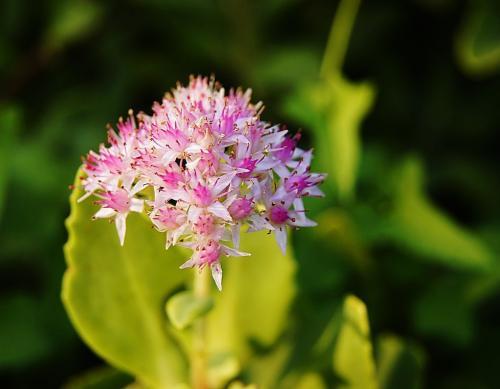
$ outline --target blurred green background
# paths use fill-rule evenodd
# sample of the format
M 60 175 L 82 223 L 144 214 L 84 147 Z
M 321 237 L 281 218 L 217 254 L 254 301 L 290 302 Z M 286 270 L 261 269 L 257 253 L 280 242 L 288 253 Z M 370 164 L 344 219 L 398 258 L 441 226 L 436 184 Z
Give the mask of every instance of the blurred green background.
M 63 221 L 68 213 L 69 188 L 82 155 L 105 139 L 105 123 L 114 122 L 130 108 L 147 111 L 177 81 L 186 82 L 189 74 L 214 74 L 225 86 L 253 87 L 254 99 L 266 102 L 265 120 L 287 123 L 292 132 L 303 128 L 303 146 L 316 146 L 320 171 L 331 169 L 326 198 L 308 203 L 320 227 L 295 233 L 293 243 L 299 264 L 297 278 L 299 293 L 293 311 L 293 332 L 298 334 L 294 360 L 296 366 L 311 364 L 310 351 L 347 292 L 355 293 L 367 303 L 373 334 L 394 333 L 407 339 L 419 349 L 424 363 L 423 386 L 433 388 L 498 388 L 500 359 L 500 203 L 500 127 L 500 5 L 495 0 L 461 1 L 448 0 L 368 1 L 361 4 L 342 68 L 332 85 L 318 77 L 337 1 L 239 0 L 47 1 L 3 0 L 0 4 L 0 380 L 1 388 L 59 387 L 76 374 L 103 363 L 77 338 L 60 303 L 60 282 L 65 267 L 62 246 L 67 238 Z

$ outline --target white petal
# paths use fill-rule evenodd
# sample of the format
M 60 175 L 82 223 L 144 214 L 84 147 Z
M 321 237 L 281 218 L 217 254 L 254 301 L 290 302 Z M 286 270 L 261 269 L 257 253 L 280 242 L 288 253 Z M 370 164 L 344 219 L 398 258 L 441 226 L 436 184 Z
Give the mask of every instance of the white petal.
M 289 224 L 293 226 L 300 227 L 314 227 L 318 224 L 314 221 L 309 219 L 305 216 L 303 212 L 290 212 L 289 215 L 290 216 L 296 220 L 294 221 L 290 221 Z
M 240 242 L 240 231 L 241 227 L 240 223 L 237 223 L 232 226 L 231 227 L 232 239 L 233 245 L 236 249 L 239 248 Z
M 213 187 L 212 192 L 216 197 L 219 193 L 220 193 L 230 184 L 236 173 L 234 171 L 223 176 L 218 177 Z
M 281 226 L 283 227 L 277 228 L 274 231 L 276 240 L 281 250 L 284 255 L 286 254 L 287 232 L 285 226 Z
M 86 193 L 77 200 L 77 203 L 79 203 L 83 201 L 88 198 L 88 197 L 92 195 L 92 192 L 88 192 Z
M 282 130 L 284 131 L 279 131 L 271 133 L 262 137 L 261 139 L 264 144 L 274 144 L 281 143 L 283 140 L 285 135 L 288 131 L 286 130 Z
M 216 262 L 210 265 L 211 269 L 212 276 L 214 280 L 219 291 L 222 291 L 222 268 L 220 264 L 220 262 Z
M 214 215 L 218 217 L 228 221 L 232 221 L 232 219 L 227 209 L 225 208 L 223 204 L 219 202 L 216 202 L 208 207 L 207 206 L 207 210 Z
M 171 231 L 167 231 L 166 233 L 166 237 L 165 248 L 167 251 L 170 247 L 172 242 Z
M 130 193 L 131 195 L 135 195 L 137 193 L 141 191 L 148 186 L 148 180 L 146 179 L 141 179 L 135 184 Z
M 226 255 L 235 257 L 250 256 L 251 254 L 234 249 L 224 245 L 221 245 L 223 251 Z
M 186 168 L 190 170 L 191 170 L 195 169 L 199 162 L 201 158 L 197 158 L 193 160 L 186 163 Z
M 304 207 L 303 200 L 300 198 L 298 198 L 293 201 L 294 210 L 295 209 L 297 211 L 302 212 L 304 211 Z
M 191 143 L 184 151 L 190 154 L 200 153 L 203 149 L 201 146 L 195 143 Z
M 249 232 L 253 232 L 263 230 L 273 230 L 275 229 L 273 225 L 272 225 L 262 216 L 254 214 L 249 217 L 249 221 L 251 224 L 249 230 Z
M 121 177 L 122 179 L 122 181 L 121 186 L 128 192 L 130 192 L 130 189 L 134 180 L 135 180 L 135 176 L 134 175 L 126 174 Z M 115 183 L 118 184 L 118 182 Z
M 172 244 L 175 245 L 176 245 L 179 239 L 186 230 L 187 228 L 187 224 L 184 224 L 175 230 L 171 232 L 172 240 Z
M 137 212 L 142 212 L 144 208 L 144 200 L 135 198 L 132 198 L 131 201 L 130 207 L 130 211 Z
M 274 170 L 281 178 L 286 177 L 290 175 L 290 173 L 286 166 L 285 166 L 282 164 L 278 164 L 272 168 L 274 169 Z
M 173 161 L 177 158 L 178 152 L 177 152 L 173 150 L 166 150 L 164 153 L 164 154 L 161 161 L 164 165 L 168 165 L 169 163 Z
M 114 210 L 110 208 L 107 208 L 103 207 L 92 217 L 97 218 L 108 218 L 114 216 L 117 212 Z
M 115 225 L 118 233 L 120 244 L 122 247 L 124 244 L 124 242 L 126 230 L 126 217 L 127 215 L 123 213 L 118 213 L 115 218 Z
M 188 211 L 187 214 L 187 218 L 190 222 L 195 223 L 198 219 L 202 212 L 202 209 L 198 207 L 194 206 L 191 206 Z
M 308 196 L 313 197 L 324 197 L 325 195 L 318 187 L 314 186 L 307 189 Z
M 274 167 L 279 163 L 271 158 L 267 157 L 266 157 L 256 165 L 255 171 L 257 172 L 261 172 L 266 171 Z
M 195 259 L 193 255 L 192 257 L 185 262 L 180 266 L 180 270 L 181 269 L 191 268 L 197 264 Z

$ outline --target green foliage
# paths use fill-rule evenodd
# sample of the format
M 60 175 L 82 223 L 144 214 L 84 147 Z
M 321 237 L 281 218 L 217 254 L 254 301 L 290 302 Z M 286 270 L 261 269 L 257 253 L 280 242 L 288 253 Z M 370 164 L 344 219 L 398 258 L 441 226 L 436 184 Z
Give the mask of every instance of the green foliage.
M 312 86 L 305 87 L 289 100 L 286 107 L 288 113 L 314 132 L 319 168 L 328 173 L 329 177 L 327 181 L 334 187 L 340 199 L 347 200 L 353 197 L 360 155 L 360 125 L 365 116 L 369 111 L 373 103 L 375 92 L 374 87 L 369 83 L 351 83 L 336 72 L 326 79 L 319 82 Z
M 151 102 L 179 80 L 185 82 L 189 73 L 215 74 L 227 86 L 252 87 L 255 99 L 265 102 L 264 120 L 287 124 L 291 134 L 302 126 L 301 147 L 315 149 L 317 170 L 327 172 L 326 198 L 305 203 L 318 227 L 292 233 L 294 258 L 281 263 L 286 281 L 281 288 L 269 286 L 281 269 L 266 273 L 272 260 L 261 259 L 252 281 L 236 270 L 234 284 L 243 283 L 246 293 L 223 301 L 224 312 L 238 317 L 225 324 L 222 312 L 210 331 L 214 353 L 208 356 L 210 385 L 238 386 L 231 379 L 268 388 L 335 386 L 337 377 L 332 374 L 331 361 L 343 315 L 331 316 L 348 292 L 364 297 L 369 307 L 380 388 L 433 387 L 496 388 L 497 384 L 498 319 L 500 224 L 498 157 L 499 43 L 498 2 L 491 0 L 461 2 L 446 0 L 419 0 L 408 6 L 385 0 L 376 3 L 344 0 L 331 27 L 335 5 L 330 1 L 300 2 L 295 0 L 206 2 L 202 0 L 126 2 L 6 0 L 0 3 L 0 366 L 0 382 L 7 387 L 59 387 L 84 369 L 102 364 L 103 344 L 116 339 L 107 335 L 120 324 L 113 322 L 92 330 L 92 334 L 103 331 L 97 357 L 84 348 L 70 324 L 60 302 L 60 280 L 65 267 L 61 247 L 67 237 L 62 224 L 68 212 L 67 195 L 81 155 L 102 142 L 106 124 L 125 114 L 129 107 L 150 112 Z M 193 326 L 176 330 L 165 315 L 165 302 L 192 285 L 183 279 L 173 289 L 165 283 L 164 296 L 155 299 L 155 312 L 179 354 L 189 357 Z M 106 252 L 118 250 L 114 228 L 103 221 L 89 223 L 89 240 L 102 235 Z M 191 273 L 178 271 L 179 260 L 161 250 L 156 260 L 169 268 L 166 282 L 176 277 L 191 278 Z M 79 261 L 100 267 L 118 258 L 98 257 L 89 244 Z M 257 258 L 224 260 L 224 295 L 232 269 Z M 117 387 L 112 370 L 88 374 L 112 389 Z M 232 328 L 218 349 L 214 338 L 218 322 Z M 129 232 L 150 227 L 136 217 L 131 217 Z M 96 304 L 108 300 L 100 285 L 90 301 Z M 134 332 L 125 341 L 140 339 L 142 350 L 149 345 L 148 338 Z M 323 65 L 319 66 L 329 27 L 332 31 Z M 256 245 L 274 246 L 271 237 L 260 237 Z M 162 235 L 149 231 L 150 238 L 161 243 Z M 91 212 L 91 201 L 77 205 Z M 128 299 L 120 309 L 135 309 Z M 256 297 L 262 282 L 265 295 Z M 403 159 L 410 151 L 416 158 Z M 424 181 L 420 165 L 426 165 Z M 381 330 L 397 334 L 386 337 Z M 106 309 L 97 318 L 104 320 Z
M 423 189 L 423 174 L 422 169 L 418 161 L 414 159 L 409 159 L 404 162 L 395 178 L 395 199 L 394 209 L 391 215 L 391 224 L 390 235 L 393 240 L 420 254 L 425 258 L 438 260 L 444 264 L 457 268 L 469 268 L 473 270 L 486 271 L 491 270 L 493 256 L 487 247 L 471 233 L 460 227 L 432 204 L 425 195 Z
M 166 307 L 166 311 L 171 322 L 177 329 L 183 329 L 190 325 L 198 318 L 206 314 L 211 310 L 214 304 L 212 297 L 203 297 L 195 296 L 191 291 L 186 291 L 173 295 L 167 302 Z
M 121 387 L 125 387 L 133 382 L 131 377 L 113 368 L 106 366 L 102 367 L 96 368 L 74 378 L 65 385 L 64 389 L 109 389 Z
M 102 11 L 98 3 L 93 1 L 78 0 L 76 1 L 63 1 L 61 7 L 57 9 L 57 12 L 45 38 L 45 45 L 48 50 L 58 50 L 78 39 L 80 39 L 90 32 L 94 30 L 96 25 L 99 21 Z
M 114 227 L 108 223 L 90 220 L 97 208 L 88 201 L 76 202 L 83 192 L 76 188 L 71 196 L 71 214 L 67 221 L 69 237 L 65 250 L 68 265 L 63 284 L 63 301 L 75 327 L 85 341 L 100 355 L 113 365 L 134 375 L 138 380 L 154 387 L 168 387 L 185 382 L 187 376 L 184 357 L 175 341 L 177 335 L 169 329 L 161 308 L 166 297 L 186 282 L 192 272 L 177 269 L 186 255 L 174 248 L 164 251 L 164 235 L 154 232 L 140 216 L 130 214 L 127 223 L 127 239 L 123 248 L 119 245 Z M 178 293 L 168 300 L 166 310 L 173 325 L 181 329 L 207 313 L 207 341 L 210 358 L 209 376 L 215 387 L 219 387 L 239 372 L 241 363 L 246 363 L 252 356 L 252 342 L 257 342 L 260 347 L 270 347 L 283 331 L 295 289 L 293 280 L 295 267 L 289 250 L 287 256 L 282 255 L 276 243 L 263 233 L 251 233 L 242 239 L 241 248 L 253 254 L 249 259 L 231 259 L 224 264 L 224 293 L 218 293 L 213 299 L 196 297 L 189 292 Z M 190 334 L 187 334 L 188 353 L 192 352 L 189 345 Z M 255 288 L 255 279 L 259 279 L 259 289 Z M 79 177 L 74 186 L 79 188 Z M 281 293 L 274 293 L 276 287 Z
M 243 235 L 241 241 L 241 249 L 252 254 L 250 258 L 232 258 L 224 262 L 224 292 L 214 296 L 215 304 L 214 308 L 208 315 L 209 348 L 213 353 L 226 352 L 235 353 L 243 364 L 252 354 L 251 343 L 255 342 L 262 347 L 268 347 L 274 343 L 287 324 L 290 305 L 295 294 L 294 276 L 295 270 L 291 247 L 288 247 L 285 257 L 274 240 L 263 231 Z
M 429 287 L 416 302 L 414 314 L 414 324 L 417 331 L 423 334 L 436 338 L 441 338 L 461 346 L 467 345 L 472 339 L 474 331 L 473 311 L 473 307 L 466 295 L 467 291 L 464 281 L 458 278 L 448 277 L 444 279 L 440 279 Z
M 339 387 L 356 389 L 359 388 L 374 389 L 378 388 L 375 365 L 373 357 L 373 350 L 370 338 L 370 331 L 367 312 L 364 303 L 354 296 L 348 296 L 344 302 L 342 313 L 342 320 L 340 329 L 336 342 L 333 355 L 333 369 L 336 375 L 338 375 L 343 383 Z
M 360 0 L 341 1 L 333 23 L 321 70 L 321 79 L 299 90 L 286 102 L 286 110 L 294 118 L 314 131 L 315 143 L 317 150 L 318 166 L 331 177 L 328 181 L 336 191 L 341 201 L 352 199 L 354 192 L 358 167 L 361 154 L 360 131 L 361 122 L 370 110 L 373 104 L 375 93 L 374 86 L 368 82 L 356 83 L 350 82 L 340 73 L 351 32 L 359 5 Z
M 13 366 L 26 365 L 47 354 L 50 348 L 50 340 L 46 332 L 40 322 L 36 320 L 37 316 L 41 313 L 38 300 L 25 295 L 16 295 L 9 297 L 5 297 L 0 300 L 0 333 L 0 368 L 7 368 Z
M 12 157 L 13 151 L 16 146 L 20 123 L 20 112 L 13 106 L 0 106 L 0 188 L 0 218 L 1 218 L 5 200 L 12 161 Z
M 469 1 L 469 8 L 464 21 L 462 28 L 457 37 L 456 42 L 456 49 L 458 58 L 463 69 L 470 74 L 475 75 L 489 74 L 497 71 L 500 67 L 500 29 L 498 21 L 500 17 L 500 7 L 497 1 L 493 0 L 477 0 L 475 1 Z
M 381 335 L 377 340 L 377 371 L 379 386 L 382 389 L 396 389 L 400 388 L 415 389 L 423 388 L 422 376 L 424 361 L 423 351 L 420 348 L 393 335 Z
M 105 222 L 90 220 L 97 208 L 88 201 L 78 203 L 77 199 L 83 194 L 82 189 L 75 189 L 71 196 L 71 214 L 67 221 L 69 240 L 65 247 L 68 268 L 64 277 L 62 297 L 73 324 L 82 337 L 98 354 L 117 367 L 131 373 L 141 381 L 154 387 L 172 387 L 186 381 L 186 363 L 167 327 L 166 318 L 162 309 L 165 297 L 182 284 L 188 273 L 177 270 L 183 258 L 175 249 L 164 251 L 164 236 L 154 233 L 140 215 L 130 215 L 127 221 L 127 238 L 124 247 L 120 247 L 114 228 Z M 79 178 L 74 185 L 79 188 Z

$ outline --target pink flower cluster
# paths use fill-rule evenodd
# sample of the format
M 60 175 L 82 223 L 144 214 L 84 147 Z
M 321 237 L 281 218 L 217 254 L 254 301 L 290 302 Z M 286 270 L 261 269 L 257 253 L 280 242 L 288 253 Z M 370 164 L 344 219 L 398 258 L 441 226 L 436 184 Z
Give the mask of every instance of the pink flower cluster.
M 224 89 L 214 81 L 207 78 L 192 77 L 187 87 L 179 85 L 160 102 L 154 104 L 152 116 L 141 113 L 134 118 L 132 111 L 126 120 L 119 119 L 116 130 L 109 128 L 107 145 L 101 144 L 98 152 L 91 151 L 84 160 L 83 169 L 85 175 L 82 181 L 86 193 L 80 201 L 94 194 L 100 207 L 94 218 L 114 218 L 120 242 L 124 244 L 127 215 L 131 212 L 145 212 L 159 231 L 166 233 L 166 248 L 172 245 L 182 245 L 193 249 L 193 254 L 180 268 L 209 266 L 217 287 L 221 289 L 222 277 L 221 256 L 245 256 L 250 254 L 239 251 L 240 231 L 244 225 L 249 232 L 264 230 L 273 231 L 282 252 L 286 249 L 287 227 L 308 227 L 316 224 L 306 217 L 302 198 L 307 196 L 318 197 L 323 195 L 318 186 L 324 179 L 324 175 L 310 172 L 312 152 L 299 149 L 296 144 L 301 136 L 287 137 L 287 130 L 261 121 L 262 103 L 250 103 L 251 91 L 231 90 L 226 94 Z

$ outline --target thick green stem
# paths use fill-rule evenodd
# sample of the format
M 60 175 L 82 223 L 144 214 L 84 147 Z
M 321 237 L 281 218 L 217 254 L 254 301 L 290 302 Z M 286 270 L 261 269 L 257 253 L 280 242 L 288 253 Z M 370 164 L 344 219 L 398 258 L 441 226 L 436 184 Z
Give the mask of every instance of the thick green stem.
M 208 389 L 207 372 L 206 327 L 206 318 L 203 316 L 198 318 L 193 325 L 193 347 L 191 361 L 191 379 L 193 389 Z M 210 268 L 205 268 L 200 271 L 195 271 L 194 281 L 193 285 L 194 293 L 197 297 L 207 297 L 210 292 Z
M 348 45 L 349 40 L 353 27 L 361 0 L 341 0 L 334 18 L 324 55 L 320 73 L 321 77 L 327 77 L 332 74 L 340 73 Z

